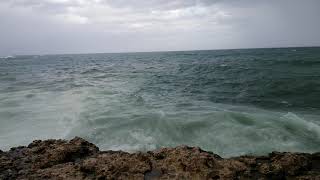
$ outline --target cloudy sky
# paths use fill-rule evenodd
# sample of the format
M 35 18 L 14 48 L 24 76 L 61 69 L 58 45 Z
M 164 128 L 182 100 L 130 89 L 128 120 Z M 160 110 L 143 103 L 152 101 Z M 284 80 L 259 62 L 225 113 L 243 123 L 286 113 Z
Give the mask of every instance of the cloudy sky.
M 320 0 L 0 0 L 0 55 L 21 54 L 41 54 L 74 53 L 115 52 L 140 51 L 152 51 L 238 48 L 265 47 L 302 46 L 320 46 Z

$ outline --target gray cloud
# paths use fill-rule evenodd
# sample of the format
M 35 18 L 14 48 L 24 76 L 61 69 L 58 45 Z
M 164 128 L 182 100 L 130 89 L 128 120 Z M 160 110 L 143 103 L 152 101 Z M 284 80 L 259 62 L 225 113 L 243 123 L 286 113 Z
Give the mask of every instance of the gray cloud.
M 254 47 L 295 46 L 320 45 L 320 24 L 318 20 L 320 16 L 320 0 L 308 0 L 304 1 L 294 0 L 269 1 L 233 0 L 153 0 L 146 1 L 138 0 L 120 0 L 116 1 L 106 0 L 10 0 L 0 3 L 0 55 L 17 54 L 73 53 L 133 51 L 174 50 L 197 49 L 239 48 Z

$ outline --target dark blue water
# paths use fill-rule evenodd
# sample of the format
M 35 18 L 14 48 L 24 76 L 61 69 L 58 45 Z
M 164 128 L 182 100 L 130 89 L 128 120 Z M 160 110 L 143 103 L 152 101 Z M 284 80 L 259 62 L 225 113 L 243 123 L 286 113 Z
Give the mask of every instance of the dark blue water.
M 277 48 L 269 49 L 166 52 L 109 54 L 61 55 L 31 56 L 19 56 L 0 59 L 0 148 L 6 149 L 12 146 L 26 144 L 35 139 L 83 137 L 95 143 L 102 149 L 119 149 L 128 151 L 149 150 L 165 146 L 174 146 L 182 144 L 197 146 L 227 156 L 246 154 L 264 154 L 271 151 L 296 151 L 309 152 L 320 151 L 320 48 Z

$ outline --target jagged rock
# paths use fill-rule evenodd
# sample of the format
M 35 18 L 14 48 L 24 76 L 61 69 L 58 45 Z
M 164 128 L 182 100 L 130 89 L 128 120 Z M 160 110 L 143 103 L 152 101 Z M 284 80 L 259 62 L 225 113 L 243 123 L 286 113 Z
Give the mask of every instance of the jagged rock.
M 320 153 L 311 154 L 303 153 L 284 153 L 274 152 L 266 156 L 244 156 L 225 159 L 213 153 L 204 151 L 199 148 L 193 147 L 182 146 L 174 148 L 165 148 L 154 151 L 133 153 L 129 153 L 120 151 L 100 151 L 95 145 L 88 142 L 83 139 L 77 137 L 69 141 L 63 140 L 48 140 L 44 141 L 36 140 L 26 147 L 21 146 L 14 148 L 6 152 L 0 151 L 0 179 L 302 179 L 320 179 Z

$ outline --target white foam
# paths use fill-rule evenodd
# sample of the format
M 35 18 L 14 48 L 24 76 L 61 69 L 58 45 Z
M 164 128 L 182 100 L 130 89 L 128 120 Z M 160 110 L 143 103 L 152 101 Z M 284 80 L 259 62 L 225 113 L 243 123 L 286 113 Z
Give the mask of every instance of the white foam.
M 216 104 L 203 101 L 194 101 L 187 107 L 178 107 L 168 104 L 168 106 L 158 107 L 147 106 L 147 102 L 141 106 L 131 102 L 130 96 L 106 94 L 104 90 L 93 88 L 77 88 L 77 93 L 73 90 L 58 92 L 51 91 L 43 92 L 20 91 L 11 93 L 5 101 L 16 102 L 12 107 L 0 108 L 0 111 L 12 112 L 15 116 L 8 116 L 8 124 L 4 124 L 5 130 L 0 131 L 0 149 L 29 143 L 35 139 L 60 138 L 71 138 L 75 136 L 81 136 L 96 144 L 103 150 L 145 151 L 164 146 L 177 146 L 183 144 L 193 146 L 199 146 L 203 149 L 213 151 L 223 156 L 233 156 L 250 153 L 263 154 L 273 151 L 303 151 L 308 152 L 319 151 L 320 147 L 314 144 L 320 143 L 320 129 L 319 125 L 305 118 L 298 113 L 288 112 L 288 113 L 269 111 L 253 107 L 227 105 L 223 104 Z M 26 94 L 36 94 L 31 98 L 26 98 Z
M 16 57 L 14 56 L 9 56 L 11 55 L 7 56 L 0 57 L 0 59 L 12 59 Z
M 297 115 L 291 112 L 289 112 L 283 116 L 282 119 L 286 120 L 286 123 L 291 124 L 296 127 L 296 128 L 300 130 L 302 129 L 306 130 L 306 133 L 311 132 L 315 133 L 317 136 L 317 138 L 320 138 L 320 126 L 312 122 L 308 121 L 304 120 L 306 119 L 301 118 Z

